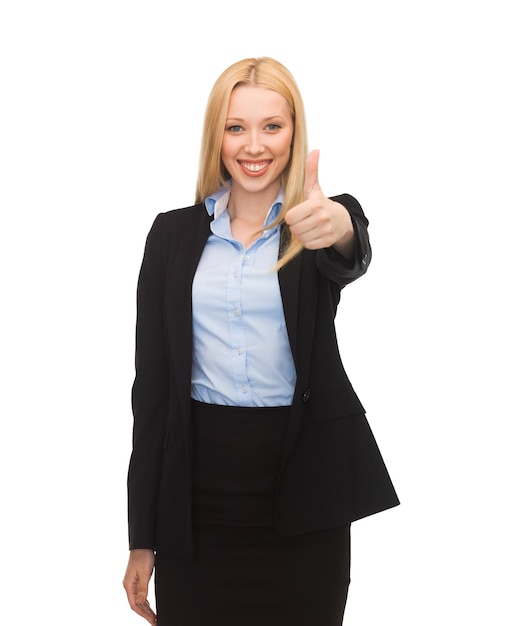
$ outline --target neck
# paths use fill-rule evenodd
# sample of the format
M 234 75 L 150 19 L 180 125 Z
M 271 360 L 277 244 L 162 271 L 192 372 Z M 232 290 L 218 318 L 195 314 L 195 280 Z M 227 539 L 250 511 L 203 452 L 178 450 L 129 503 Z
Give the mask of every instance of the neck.
M 231 232 L 234 238 L 242 243 L 246 250 L 262 234 L 267 213 L 277 196 L 278 190 L 274 193 L 246 193 L 242 190 L 234 192 L 233 187 L 228 205 L 228 210 L 231 228 Z
M 278 194 L 279 189 L 267 189 L 258 193 L 249 193 L 242 189 L 236 189 L 233 184 L 228 205 L 228 211 L 231 221 L 238 219 L 253 224 L 262 226 L 266 217 L 268 211 L 274 202 Z

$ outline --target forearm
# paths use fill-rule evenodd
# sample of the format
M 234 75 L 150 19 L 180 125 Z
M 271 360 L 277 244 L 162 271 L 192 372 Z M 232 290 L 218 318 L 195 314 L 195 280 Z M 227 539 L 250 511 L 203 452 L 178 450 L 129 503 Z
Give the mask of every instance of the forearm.
M 343 287 L 366 273 L 371 260 L 371 249 L 368 232 L 368 221 L 358 201 L 347 193 L 330 198 L 336 203 L 343 207 L 348 214 L 348 219 L 352 225 L 352 241 L 348 233 L 346 240 L 339 243 L 345 243 L 347 248 L 342 251 L 334 245 L 317 251 L 316 261 L 319 271 L 330 279 Z
M 354 228 L 350 214 L 343 204 L 332 200 L 328 200 L 331 204 L 331 210 L 335 213 L 336 217 L 335 219 L 336 225 L 335 231 L 336 233 L 336 240 L 331 246 L 346 259 L 353 259 L 355 248 L 355 243 Z

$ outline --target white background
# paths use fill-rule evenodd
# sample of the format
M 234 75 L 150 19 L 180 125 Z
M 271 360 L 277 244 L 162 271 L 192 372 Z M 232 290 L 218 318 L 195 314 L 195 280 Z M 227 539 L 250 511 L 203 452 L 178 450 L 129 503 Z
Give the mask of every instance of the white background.
M 0 105 L 1 429 L 0 434 L 2 623 L 142 624 L 128 607 L 121 585 L 127 554 L 125 478 L 130 450 L 136 280 L 147 232 L 157 213 L 193 203 L 203 110 L 212 84 L 222 69 L 243 57 L 269 55 L 285 63 L 297 79 L 306 103 L 311 147 L 321 149 L 320 182 L 327 195 L 349 191 L 358 198 L 369 218 L 374 255 L 369 274 L 345 290 L 336 322 L 346 368 L 361 398 L 403 505 L 354 524 L 352 580 L 345 622 L 347 626 L 507 625 L 505 602 L 506 519 L 505 510 L 505 266 L 503 253 L 506 201 L 505 28 L 500 1 L 403 0 L 289 3 L 263 2 L 45 1 L 3 0 L 0 11 Z

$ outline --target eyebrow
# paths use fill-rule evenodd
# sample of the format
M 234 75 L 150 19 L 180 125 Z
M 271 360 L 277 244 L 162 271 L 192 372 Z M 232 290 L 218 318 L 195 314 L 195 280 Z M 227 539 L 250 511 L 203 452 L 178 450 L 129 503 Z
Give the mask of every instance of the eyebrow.
M 269 116 L 260 121 L 265 122 L 267 122 L 273 120 L 282 120 L 286 119 L 286 117 L 282 115 L 278 115 Z M 245 121 L 244 118 L 237 117 L 231 116 L 232 117 L 227 117 L 226 120 L 228 122 L 232 121 L 243 122 Z

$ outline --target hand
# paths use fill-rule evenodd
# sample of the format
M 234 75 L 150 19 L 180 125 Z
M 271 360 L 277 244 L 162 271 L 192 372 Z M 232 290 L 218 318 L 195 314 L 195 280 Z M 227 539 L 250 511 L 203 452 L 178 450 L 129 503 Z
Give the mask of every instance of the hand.
M 353 255 L 354 243 L 354 232 L 350 215 L 344 206 L 327 198 L 322 192 L 318 179 L 318 172 L 319 150 L 313 150 L 307 157 L 304 191 L 304 201 L 286 212 L 285 221 L 296 238 L 308 249 L 319 249 L 334 246 L 340 253 L 349 258 Z
M 157 621 L 156 615 L 151 608 L 147 598 L 148 590 L 148 585 L 153 571 L 155 558 L 152 550 L 138 549 L 131 550 L 125 575 L 123 581 L 123 585 L 126 591 L 130 607 L 139 615 L 145 618 L 150 624 L 155 625 Z

